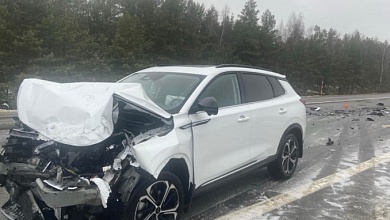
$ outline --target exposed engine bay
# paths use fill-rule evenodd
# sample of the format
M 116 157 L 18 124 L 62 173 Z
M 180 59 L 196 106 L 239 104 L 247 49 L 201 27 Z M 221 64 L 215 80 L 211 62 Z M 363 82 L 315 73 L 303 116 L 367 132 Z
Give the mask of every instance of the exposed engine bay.
M 112 111 L 113 130 L 110 136 L 99 142 L 85 146 L 75 146 L 51 139 L 17 119 L 18 129 L 11 129 L 0 156 L 0 186 L 5 186 L 10 195 L 9 201 L 0 209 L 9 219 L 121 219 L 121 215 L 124 204 L 128 201 L 134 188 L 140 183 L 154 177 L 143 169 L 137 160 L 133 146 L 155 137 L 165 135 L 173 129 L 173 118 L 165 118 L 119 95 L 113 94 Z

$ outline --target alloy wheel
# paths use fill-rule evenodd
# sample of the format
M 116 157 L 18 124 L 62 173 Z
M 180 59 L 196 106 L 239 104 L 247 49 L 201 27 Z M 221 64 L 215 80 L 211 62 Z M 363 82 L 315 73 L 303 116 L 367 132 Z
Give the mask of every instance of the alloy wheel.
M 179 193 L 175 186 L 171 183 L 167 181 L 156 181 L 146 189 L 147 194 L 141 197 L 138 202 L 135 212 L 134 219 L 137 220 L 145 219 L 146 220 L 176 220 L 178 213 L 177 211 L 180 203 L 179 198 Z
M 282 166 L 284 173 L 289 174 L 293 172 L 296 166 L 298 157 L 298 150 L 296 141 L 292 139 L 288 139 L 285 144 L 283 149 L 282 160 Z

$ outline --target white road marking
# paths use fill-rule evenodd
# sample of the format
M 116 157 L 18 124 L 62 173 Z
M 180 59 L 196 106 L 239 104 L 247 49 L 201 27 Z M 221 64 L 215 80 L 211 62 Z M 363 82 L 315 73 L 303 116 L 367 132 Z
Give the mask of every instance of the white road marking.
M 271 198 L 253 205 L 244 208 L 228 214 L 219 218 L 219 220 L 250 219 L 254 219 L 260 217 L 266 213 L 300 199 L 304 197 L 312 194 L 329 186 L 334 183 L 346 181 L 349 178 L 371 168 L 375 167 L 380 164 L 390 162 L 390 153 L 375 157 L 369 160 L 338 172 L 318 180 L 312 183 L 309 187 L 303 186 L 297 188 L 286 193 L 280 194 Z

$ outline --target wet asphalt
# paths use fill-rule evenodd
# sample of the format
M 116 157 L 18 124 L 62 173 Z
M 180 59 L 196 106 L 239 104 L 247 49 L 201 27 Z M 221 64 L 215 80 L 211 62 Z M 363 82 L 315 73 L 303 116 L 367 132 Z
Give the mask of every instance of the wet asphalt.
M 304 156 L 299 161 L 295 174 L 291 179 L 284 181 L 277 181 L 271 178 L 266 169 L 262 169 L 245 175 L 238 179 L 229 182 L 194 198 L 190 211 L 184 215 L 182 219 L 214 219 L 236 211 L 248 206 L 266 201 L 273 197 L 290 191 L 302 186 L 311 184 L 323 178 L 359 164 L 381 154 L 390 153 L 390 114 L 385 112 L 390 111 L 390 99 L 382 100 L 352 101 L 348 102 L 348 109 L 344 109 L 346 102 L 340 102 L 321 104 L 308 104 L 306 139 L 304 145 Z M 294 201 L 265 213 L 261 213 L 254 219 L 390 219 L 390 163 L 383 163 L 340 182 L 333 183 L 328 187 L 306 196 L 297 195 Z M 308 103 L 351 99 L 390 97 L 390 93 L 383 95 L 370 95 L 339 97 L 307 97 Z M 8 196 L 4 189 L 0 187 L 0 205 L 7 201 Z M 371 115 L 373 110 L 387 108 L 387 110 L 382 110 L 383 116 Z M 0 137 L 3 142 L 7 132 L 0 131 Z M 326 145 L 329 138 L 333 141 L 333 145 Z M 310 110 L 310 106 L 314 108 L 320 107 L 320 111 Z M 0 214 L 0 220 L 7 219 Z M 385 106 L 376 106 L 381 102 Z M 235 219 L 244 219 L 237 215 Z M 367 117 L 374 120 L 368 122 Z

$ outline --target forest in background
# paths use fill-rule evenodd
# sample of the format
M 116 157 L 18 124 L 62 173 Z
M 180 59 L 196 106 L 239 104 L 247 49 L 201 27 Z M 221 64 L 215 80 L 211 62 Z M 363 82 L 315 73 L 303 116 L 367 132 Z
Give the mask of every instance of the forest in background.
M 192 0 L 0 0 L 0 98 L 11 101 L 14 107 L 16 93 L 21 81 L 26 78 L 37 78 L 61 82 L 94 81 L 115 81 L 135 71 L 159 64 L 184 65 L 208 65 L 230 63 L 251 65 L 266 68 L 285 75 L 300 95 L 319 94 L 322 83 L 326 94 L 342 94 L 384 92 L 389 92 L 390 74 L 389 66 L 390 56 L 390 47 L 387 41 L 383 42 L 374 37 L 367 37 L 358 31 L 343 35 L 333 29 L 325 30 L 318 26 L 305 27 L 303 15 L 292 12 L 288 21 L 277 24 L 275 16 L 268 10 L 258 5 L 255 0 L 248 0 L 238 16 L 231 14 L 227 5 L 221 12 L 212 7 L 208 8 Z

